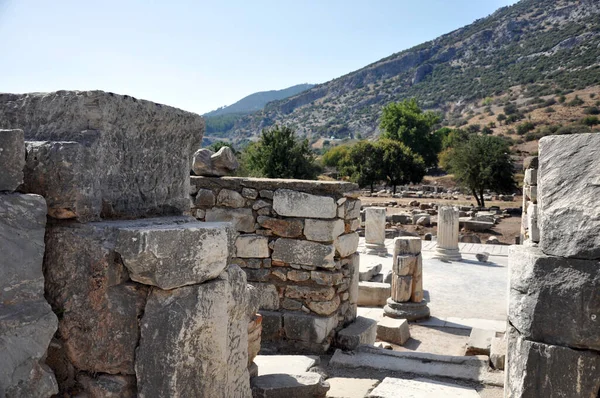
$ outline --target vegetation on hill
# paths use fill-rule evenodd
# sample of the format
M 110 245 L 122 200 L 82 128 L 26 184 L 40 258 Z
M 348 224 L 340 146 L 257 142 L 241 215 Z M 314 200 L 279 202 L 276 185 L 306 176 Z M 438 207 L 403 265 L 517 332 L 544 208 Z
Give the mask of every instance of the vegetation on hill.
M 585 0 L 523 0 L 512 6 L 502 8 L 488 17 L 436 39 L 378 61 L 361 69 L 288 98 L 271 102 L 261 111 L 230 120 L 218 129 L 221 134 L 237 140 L 255 136 L 264 128 L 277 124 L 289 126 L 299 134 L 307 136 L 313 141 L 319 137 L 356 138 L 360 134 L 364 137 L 380 134 L 379 123 L 383 107 L 389 103 L 414 97 L 426 109 L 437 110 L 443 117 L 443 123 L 452 126 L 466 125 L 479 107 L 482 115 L 490 115 L 494 119 L 480 125 L 479 131 L 490 134 L 507 121 L 510 125 L 524 120 L 527 114 L 518 110 L 523 106 L 521 94 L 524 98 L 545 100 L 546 96 L 568 96 L 569 92 L 600 84 L 600 2 Z M 499 98 L 509 102 L 508 114 L 491 101 Z M 596 119 L 590 118 L 585 123 L 592 126 Z

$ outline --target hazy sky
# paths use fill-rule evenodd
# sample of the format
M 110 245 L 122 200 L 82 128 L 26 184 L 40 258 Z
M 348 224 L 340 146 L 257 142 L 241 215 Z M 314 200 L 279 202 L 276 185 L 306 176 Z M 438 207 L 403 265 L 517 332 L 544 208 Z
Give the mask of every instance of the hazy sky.
M 201 113 L 232 103 L 253 92 L 282 88 L 301 83 L 321 83 L 350 72 L 391 54 L 436 37 L 490 14 L 498 8 L 517 2 L 513 0 L 217 0 L 209 1 L 175 0 L 0 0 L 0 92 L 52 91 L 62 89 L 99 89 L 155 101 Z

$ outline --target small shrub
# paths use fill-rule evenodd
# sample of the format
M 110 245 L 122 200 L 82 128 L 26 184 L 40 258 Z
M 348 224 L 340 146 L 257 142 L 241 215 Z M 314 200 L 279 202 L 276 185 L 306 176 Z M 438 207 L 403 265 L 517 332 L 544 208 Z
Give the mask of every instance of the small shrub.
M 586 107 L 584 110 L 584 114 L 591 115 L 598 115 L 600 114 L 600 110 L 598 107 L 594 106 L 590 107 Z
M 600 119 L 596 116 L 588 116 L 584 118 L 583 118 L 581 122 L 585 125 L 588 126 L 594 126 L 600 124 Z
M 556 112 L 554 108 L 550 107 L 547 108 L 543 111 L 546 113 L 552 113 Z
M 563 102 L 564 104 L 566 100 L 566 96 L 564 94 L 562 95 L 558 98 L 558 102 L 562 104 Z
M 585 102 L 580 98 L 576 94 L 575 98 L 567 103 L 567 106 L 571 107 L 575 107 L 583 105 Z
M 534 123 L 530 122 L 525 122 L 523 123 L 518 125 L 516 129 L 518 135 L 523 135 L 535 129 L 535 127 Z

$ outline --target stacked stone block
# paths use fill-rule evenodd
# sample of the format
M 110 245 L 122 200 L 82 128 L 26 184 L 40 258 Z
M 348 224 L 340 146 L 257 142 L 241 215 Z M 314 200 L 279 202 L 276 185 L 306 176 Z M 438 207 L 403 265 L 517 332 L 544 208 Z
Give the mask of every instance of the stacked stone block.
M 203 223 L 190 216 L 189 175 L 192 154 L 202 139 L 203 121 L 200 116 L 150 102 L 101 92 L 59 92 L 50 94 L 0 95 L 0 121 L 23 126 L 28 141 L 23 191 L 40 193 L 48 198 L 49 221 L 45 233 L 44 271 L 46 296 L 58 318 L 58 330 L 48 349 L 46 362 L 54 372 L 62 395 L 102 397 L 108 396 L 131 397 L 202 396 L 221 397 L 250 396 L 248 356 L 249 297 L 245 273 L 230 261 L 234 249 L 231 225 L 224 223 Z M 51 394 L 29 394 L 43 398 Z
M 394 318 L 400 318 L 410 320 L 415 320 L 429 317 L 430 312 L 426 302 L 423 297 L 423 283 L 422 266 L 421 241 L 419 237 L 400 237 L 394 239 L 394 249 L 391 288 L 391 296 L 387 301 L 384 312 L 386 316 Z
M 538 247 L 514 246 L 509 254 L 510 280 L 506 397 L 566 396 L 571 397 L 597 397 L 600 391 L 600 335 L 599 330 L 600 310 L 600 207 L 598 200 L 600 193 L 600 134 L 580 134 L 576 135 L 545 137 L 540 142 L 538 219 L 540 230 L 540 241 Z
M 21 129 L 0 130 L 0 397 L 48 397 L 58 392 L 57 382 L 53 374 L 44 361 L 49 344 L 57 328 L 57 318 L 44 297 L 44 279 L 42 269 L 42 264 L 44 253 L 44 234 L 46 222 L 46 202 L 41 196 L 13 192 L 23 183 L 23 169 L 25 162 L 25 152 L 24 133 Z
M 538 157 L 528 157 L 524 163 L 525 176 L 524 174 L 523 190 L 522 221 L 521 228 L 521 242 L 538 243 L 540 240 L 540 232 L 538 224 Z
M 249 282 L 259 291 L 262 320 L 262 343 L 269 342 L 266 347 L 291 352 L 322 352 L 328 349 L 337 332 L 356 317 L 358 282 L 358 235 L 355 231 L 360 223 L 360 203 L 356 184 L 326 182 L 225 177 L 191 177 L 193 212 L 199 220 L 232 222 L 236 232 L 234 262 L 246 272 Z

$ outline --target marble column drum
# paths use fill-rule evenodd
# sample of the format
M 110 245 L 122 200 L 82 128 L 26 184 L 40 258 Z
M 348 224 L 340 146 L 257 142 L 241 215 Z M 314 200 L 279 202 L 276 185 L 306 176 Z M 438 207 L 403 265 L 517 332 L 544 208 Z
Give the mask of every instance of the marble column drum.
M 438 229 L 436 254 L 434 254 L 434 258 L 449 261 L 458 261 L 462 260 L 458 245 L 459 235 L 459 214 L 458 210 L 451 206 L 441 206 L 438 212 Z

